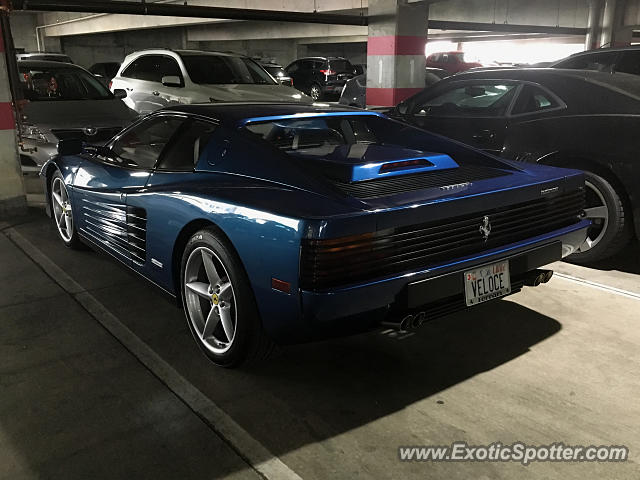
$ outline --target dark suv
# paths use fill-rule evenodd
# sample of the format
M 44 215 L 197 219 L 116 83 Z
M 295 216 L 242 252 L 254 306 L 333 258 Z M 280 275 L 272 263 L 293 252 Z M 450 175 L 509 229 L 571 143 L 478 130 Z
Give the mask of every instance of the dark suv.
M 354 66 L 347 60 L 340 57 L 309 57 L 296 60 L 286 67 L 285 71 L 293 80 L 293 86 L 299 90 L 310 95 L 314 101 L 319 100 L 326 96 L 339 96 L 345 83 L 354 76 Z
M 640 75 L 640 46 L 630 46 L 632 47 L 614 48 L 602 48 L 579 53 L 570 56 L 551 65 L 552 68 L 592 70 L 602 71 L 610 73 L 619 72 Z

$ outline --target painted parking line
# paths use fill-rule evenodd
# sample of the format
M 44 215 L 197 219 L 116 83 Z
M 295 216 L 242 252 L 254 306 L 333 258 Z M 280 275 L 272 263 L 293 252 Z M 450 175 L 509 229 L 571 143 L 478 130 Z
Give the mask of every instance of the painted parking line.
M 569 275 L 560 273 L 554 273 L 554 278 L 557 277 L 569 281 L 593 288 L 610 293 L 636 300 L 640 300 L 640 294 L 633 292 L 602 284 L 583 279 Z
M 49 277 L 69 294 L 96 320 L 197 415 L 261 476 L 269 480 L 302 480 L 301 477 L 238 424 L 208 397 L 186 379 L 137 336 L 89 292 L 73 279 L 34 245 L 13 228 L 8 228 L 4 232 L 7 237 L 39 266 Z

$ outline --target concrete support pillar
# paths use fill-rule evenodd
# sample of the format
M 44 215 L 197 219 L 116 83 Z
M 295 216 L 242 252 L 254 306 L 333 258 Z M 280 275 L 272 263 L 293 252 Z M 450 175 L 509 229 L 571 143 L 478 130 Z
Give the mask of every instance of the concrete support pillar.
M 391 106 L 396 104 L 424 88 L 425 74 L 425 46 L 427 39 L 428 5 L 425 1 L 408 4 L 406 0 L 370 0 L 368 8 L 369 18 L 367 53 L 367 104 L 375 106 Z
M 616 14 L 617 0 L 605 0 L 602 27 L 602 31 L 600 39 L 600 47 L 609 47 L 614 46 L 617 15 Z
M 12 95 L 8 70 L 8 62 L 15 62 L 9 24 L 8 12 L 0 9 L 0 218 L 26 213 L 26 198 L 19 160 L 15 128 L 16 124 L 14 114 Z
M 595 49 L 599 47 L 600 21 L 602 14 L 602 0 L 589 0 L 588 5 L 589 9 L 587 27 L 588 31 L 585 40 L 585 50 Z

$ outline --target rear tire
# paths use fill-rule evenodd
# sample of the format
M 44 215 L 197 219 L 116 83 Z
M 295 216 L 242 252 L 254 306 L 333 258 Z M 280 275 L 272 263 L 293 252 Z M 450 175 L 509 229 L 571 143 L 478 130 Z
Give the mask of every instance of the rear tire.
M 619 252 L 629 241 L 632 235 L 632 221 L 622 196 L 608 180 L 594 173 L 586 171 L 585 176 L 587 203 L 586 207 L 587 217 L 591 219 L 594 224 L 589 228 L 587 240 L 580 250 L 568 257 L 570 261 L 580 264 L 587 264 L 608 258 Z
M 315 83 L 311 86 L 309 94 L 313 101 L 317 101 L 321 100 L 322 96 L 322 89 L 320 85 L 316 83 Z
M 267 335 L 262 326 L 253 292 L 247 275 L 237 254 L 222 235 L 221 236 L 214 227 L 197 231 L 189 240 L 183 254 L 181 264 L 181 275 L 182 301 L 188 325 L 198 345 L 206 356 L 217 365 L 229 368 L 266 359 L 273 351 L 275 344 Z

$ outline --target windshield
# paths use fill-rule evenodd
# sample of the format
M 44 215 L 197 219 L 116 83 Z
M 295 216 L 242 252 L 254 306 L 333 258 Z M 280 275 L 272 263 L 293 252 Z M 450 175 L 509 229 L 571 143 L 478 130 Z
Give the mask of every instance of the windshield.
M 264 69 L 251 59 L 241 57 L 217 55 L 182 55 L 182 59 L 188 74 L 192 81 L 197 84 L 264 84 L 273 85 L 277 83 L 274 80 Z
M 97 100 L 114 98 L 112 94 L 92 75 L 79 68 L 69 67 L 52 67 L 40 68 L 20 67 L 20 79 L 25 99 L 32 101 L 57 101 L 80 100 Z

